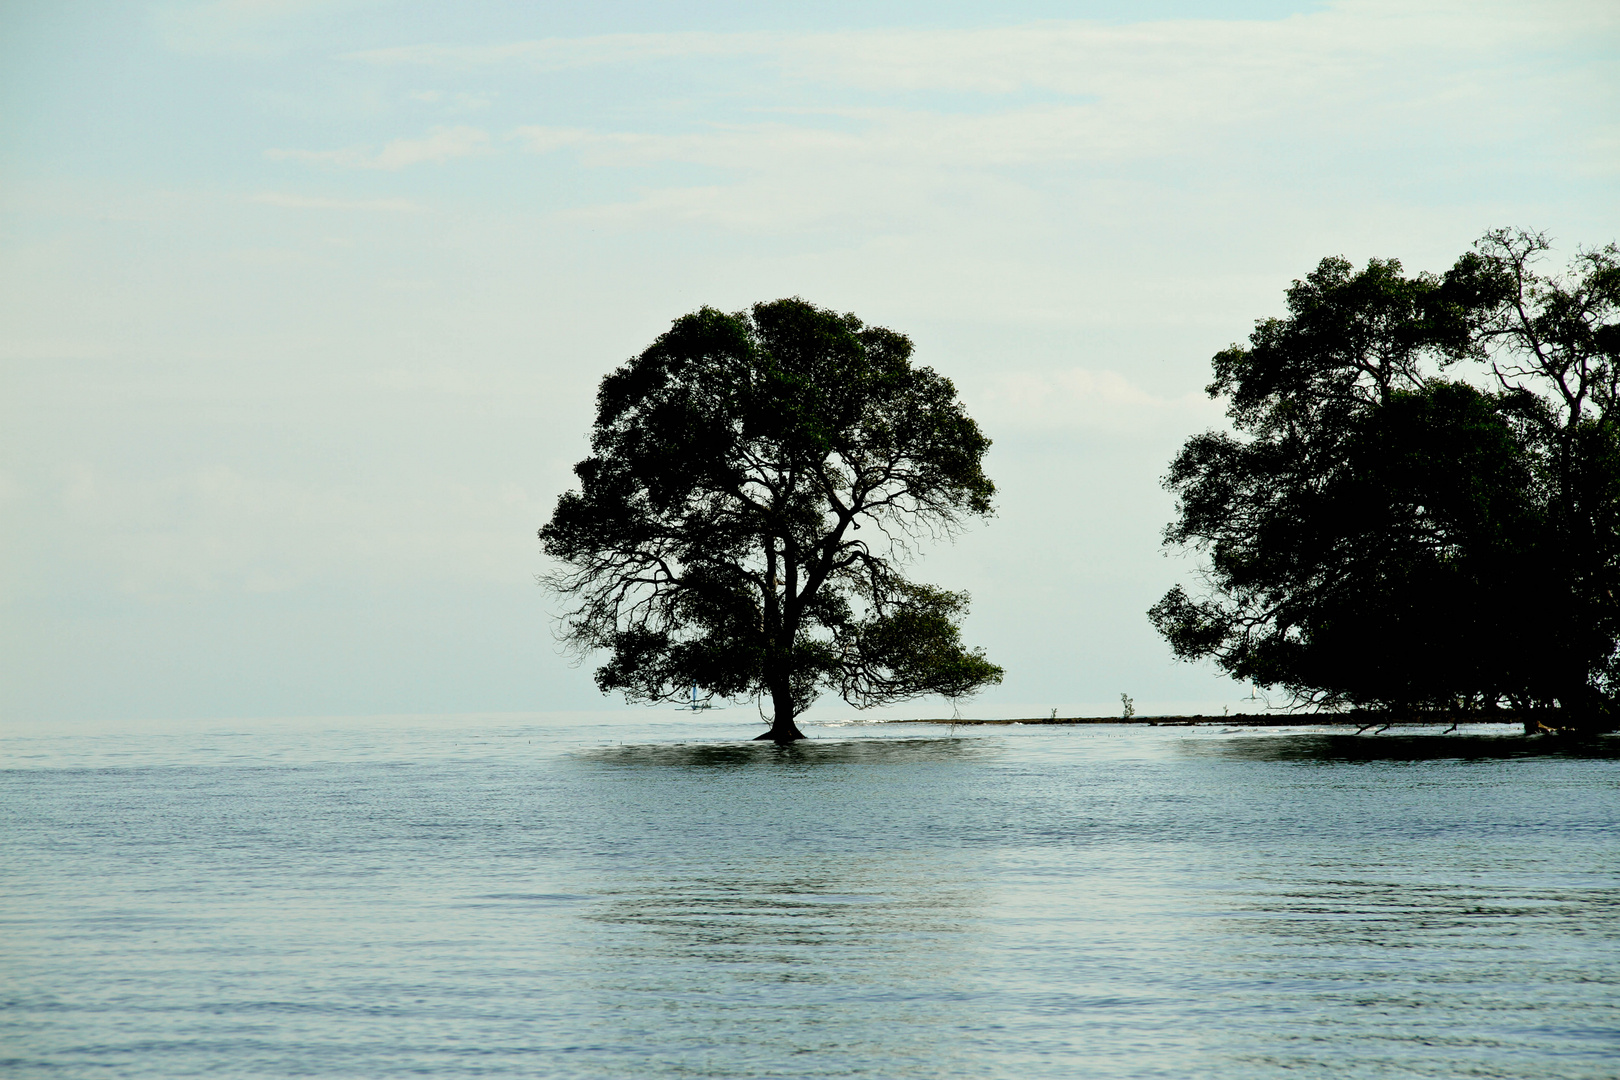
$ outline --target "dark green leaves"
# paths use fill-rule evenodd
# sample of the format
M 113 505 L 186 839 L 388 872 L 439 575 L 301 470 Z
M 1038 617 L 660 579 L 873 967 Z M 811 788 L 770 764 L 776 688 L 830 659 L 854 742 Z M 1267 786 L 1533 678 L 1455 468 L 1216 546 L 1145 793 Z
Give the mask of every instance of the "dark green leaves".
M 1405 708 L 1503 702 L 1602 712 L 1615 695 L 1616 642 L 1620 640 L 1620 461 L 1613 401 L 1616 375 L 1611 338 L 1619 260 L 1613 247 L 1580 255 L 1571 278 L 1543 278 L 1531 264 L 1547 242 L 1536 235 L 1501 231 L 1489 235 L 1444 276 L 1405 278 L 1394 260 L 1374 260 L 1359 272 L 1342 259 L 1327 259 L 1287 292 L 1288 317 L 1258 322 L 1249 342 L 1216 355 L 1210 393 L 1228 396 L 1234 434 L 1210 432 L 1191 438 L 1172 463 L 1165 483 L 1178 497 L 1178 518 L 1165 530 L 1166 542 L 1207 552 L 1209 590 L 1200 599 L 1174 588 L 1148 614 L 1182 659 L 1210 658 L 1234 677 L 1290 690 L 1301 701 Z M 1438 377 L 1461 360 L 1475 361 L 1471 382 Z
M 572 603 L 562 633 L 575 648 L 609 652 L 598 685 L 644 700 L 684 698 L 693 686 L 717 696 L 769 695 L 780 713 L 806 708 L 820 686 L 832 686 L 860 706 L 933 692 L 963 693 L 999 677 L 999 669 L 961 647 L 951 618 L 961 615 L 966 598 L 905 583 L 897 564 L 915 538 L 954 531 L 970 517 L 990 514 L 994 487 L 981 469 L 988 441 L 962 409 L 949 380 L 911 364 L 912 343 L 900 334 L 793 299 L 730 315 L 708 308 L 679 319 L 650 348 L 602 381 L 590 456 L 576 467 L 581 490 L 564 495 L 540 536 L 547 554 L 566 566 L 546 581 Z

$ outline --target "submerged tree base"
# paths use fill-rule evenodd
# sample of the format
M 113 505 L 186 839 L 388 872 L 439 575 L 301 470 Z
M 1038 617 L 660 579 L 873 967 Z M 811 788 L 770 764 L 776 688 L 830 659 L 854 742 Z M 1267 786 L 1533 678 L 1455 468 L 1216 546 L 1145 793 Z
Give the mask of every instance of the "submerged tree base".
M 795 741 L 802 740 L 807 738 L 790 719 L 784 723 L 777 723 L 769 730 L 755 737 L 752 741 L 773 741 L 780 745 L 787 745 Z
M 1559 709 L 1526 714 L 1523 721 L 1525 735 L 1584 736 L 1620 733 L 1620 719 L 1612 715 L 1591 715 L 1587 716 L 1563 714 Z

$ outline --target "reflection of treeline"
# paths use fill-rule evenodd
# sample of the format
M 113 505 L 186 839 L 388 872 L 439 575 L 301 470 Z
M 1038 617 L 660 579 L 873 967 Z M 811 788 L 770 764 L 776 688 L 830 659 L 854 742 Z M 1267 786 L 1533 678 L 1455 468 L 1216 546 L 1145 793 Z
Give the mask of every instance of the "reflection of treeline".
M 1217 354 L 1209 394 L 1228 397 L 1233 433 L 1207 432 L 1189 439 L 1170 467 L 1165 485 L 1178 497 L 1178 518 L 1166 528 L 1166 543 L 1207 553 L 1207 588 L 1197 597 L 1177 586 L 1150 609 L 1154 624 L 1183 659 L 1209 658 L 1238 679 L 1285 689 L 1302 701 L 1329 707 L 1557 709 L 1562 723 L 1611 726 L 1620 718 L 1620 365 L 1620 248 L 1582 251 L 1565 276 L 1544 275 L 1535 264 L 1548 243 L 1539 235 L 1502 230 L 1487 235 L 1443 275 L 1403 276 L 1400 262 L 1373 260 L 1362 270 L 1333 257 L 1287 291 L 1288 317 L 1259 321 L 1248 343 Z

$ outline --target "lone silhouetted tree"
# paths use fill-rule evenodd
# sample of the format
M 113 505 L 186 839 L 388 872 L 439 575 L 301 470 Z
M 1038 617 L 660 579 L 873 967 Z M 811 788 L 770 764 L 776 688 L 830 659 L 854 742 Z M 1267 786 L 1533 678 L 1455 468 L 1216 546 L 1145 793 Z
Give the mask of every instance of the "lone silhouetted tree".
M 958 625 L 969 597 L 908 580 L 902 571 L 918 540 L 952 536 L 968 519 L 990 515 L 995 487 L 981 469 L 989 441 L 959 403 L 951 381 L 911 363 L 912 343 L 903 335 L 799 300 L 786 298 L 734 314 L 707 308 L 681 318 L 647 350 L 602 380 L 589 456 L 575 467 L 580 490 L 565 493 L 538 537 L 559 568 L 541 579 L 569 605 L 559 621 L 562 638 L 581 654 L 606 652 L 595 679 L 601 690 L 644 701 L 769 698 L 773 725 L 762 737 L 785 743 L 803 737 L 793 719 L 828 688 L 859 708 L 930 694 L 959 697 L 1000 680 L 1003 670 L 961 643 Z

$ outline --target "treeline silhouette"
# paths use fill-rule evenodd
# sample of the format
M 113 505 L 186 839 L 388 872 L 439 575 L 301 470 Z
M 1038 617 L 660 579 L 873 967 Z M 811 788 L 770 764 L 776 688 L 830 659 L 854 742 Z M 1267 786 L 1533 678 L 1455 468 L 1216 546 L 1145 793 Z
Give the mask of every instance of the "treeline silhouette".
M 1205 586 L 1195 596 L 1178 585 L 1149 610 L 1151 620 L 1181 659 L 1209 659 L 1234 678 L 1287 691 L 1298 705 L 1407 712 L 1512 709 L 1549 728 L 1613 729 L 1620 723 L 1620 256 L 1615 244 L 1579 252 L 1562 275 L 1542 272 L 1545 235 L 1497 229 L 1441 275 L 1405 276 L 1399 261 L 1373 259 L 1362 269 L 1331 257 L 1287 291 L 1287 317 L 1260 320 L 1248 341 L 1217 354 L 1209 394 L 1228 398 L 1232 431 L 1194 435 L 1173 460 L 1164 483 L 1178 500 L 1164 543 L 1202 552 Z

